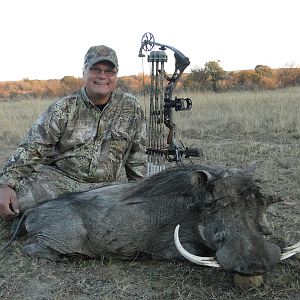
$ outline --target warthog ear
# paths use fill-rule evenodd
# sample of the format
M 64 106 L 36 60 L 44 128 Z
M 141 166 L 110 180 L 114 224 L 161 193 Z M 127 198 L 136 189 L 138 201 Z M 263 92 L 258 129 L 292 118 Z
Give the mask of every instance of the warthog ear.
M 206 184 L 206 182 L 212 178 L 212 176 L 208 171 L 202 170 L 197 170 L 192 173 L 191 180 L 192 186 L 202 186 Z

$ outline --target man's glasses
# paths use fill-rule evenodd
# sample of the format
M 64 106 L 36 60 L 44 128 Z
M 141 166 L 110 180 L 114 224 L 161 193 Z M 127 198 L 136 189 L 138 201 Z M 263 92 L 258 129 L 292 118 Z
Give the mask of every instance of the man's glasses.
M 102 72 L 104 72 L 102 73 L 108 77 L 114 77 L 117 73 L 117 71 L 111 70 L 104 70 L 92 67 L 88 69 L 92 75 L 98 76 L 96 75 L 101 75 Z

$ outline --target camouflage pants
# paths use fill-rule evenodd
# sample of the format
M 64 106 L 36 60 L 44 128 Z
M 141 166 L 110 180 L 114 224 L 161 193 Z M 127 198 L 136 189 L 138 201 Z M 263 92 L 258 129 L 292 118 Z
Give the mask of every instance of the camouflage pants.
M 35 171 L 34 171 L 30 177 L 23 178 L 20 182 L 16 187 L 17 198 L 20 205 L 20 211 L 23 212 L 26 210 L 35 206 L 39 203 L 56 198 L 59 196 L 72 192 L 79 192 L 88 190 L 103 186 L 108 182 L 91 183 L 87 182 L 81 182 L 75 179 L 68 176 L 61 171 L 55 167 L 43 165 Z

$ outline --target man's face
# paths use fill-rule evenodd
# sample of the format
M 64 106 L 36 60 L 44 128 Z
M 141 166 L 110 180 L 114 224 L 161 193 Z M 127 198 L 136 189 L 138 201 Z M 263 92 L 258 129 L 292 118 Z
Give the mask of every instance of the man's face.
M 96 101 L 110 96 L 111 92 L 116 89 L 117 83 L 117 70 L 111 63 L 107 62 L 99 62 L 85 69 L 83 76 L 84 85 L 88 96 L 93 102 L 98 102 Z

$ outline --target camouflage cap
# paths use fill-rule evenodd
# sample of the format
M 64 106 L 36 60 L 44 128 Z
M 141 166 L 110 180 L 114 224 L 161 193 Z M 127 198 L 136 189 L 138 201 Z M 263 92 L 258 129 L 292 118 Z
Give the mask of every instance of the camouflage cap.
M 112 63 L 117 69 L 119 68 L 118 63 L 118 61 L 116 53 L 113 49 L 108 47 L 104 45 L 101 45 L 97 46 L 92 46 L 87 52 L 84 59 L 84 69 L 93 65 L 96 63 L 103 61 L 108 61 Z

